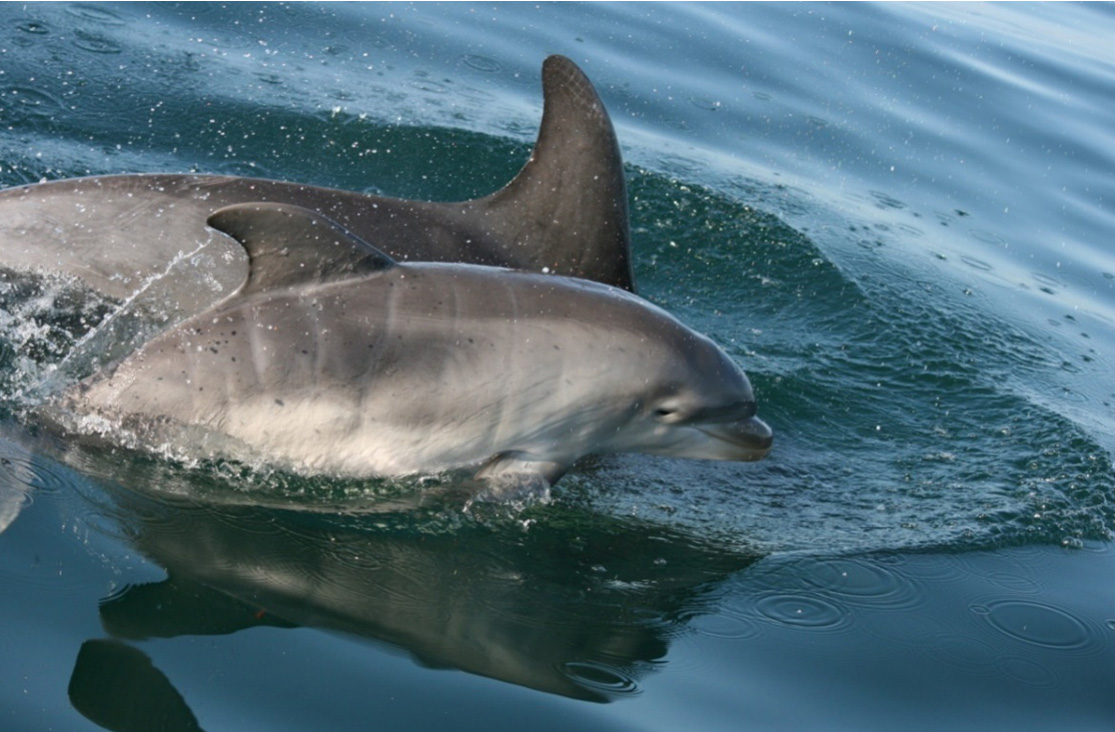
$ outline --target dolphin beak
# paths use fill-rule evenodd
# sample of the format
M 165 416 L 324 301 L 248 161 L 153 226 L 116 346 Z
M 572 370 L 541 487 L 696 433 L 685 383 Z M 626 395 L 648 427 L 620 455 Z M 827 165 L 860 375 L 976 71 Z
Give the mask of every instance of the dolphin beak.
M 692 426 L 715 441 L 706 447 L 712 448 L 710 458 L 722 460 L 751 461 L 760 460 L 768 454 L 772 446 L 773 436 L 771 428 L 758 417 L 752 416 L 744 419 L 728 422 L 706 423 Z

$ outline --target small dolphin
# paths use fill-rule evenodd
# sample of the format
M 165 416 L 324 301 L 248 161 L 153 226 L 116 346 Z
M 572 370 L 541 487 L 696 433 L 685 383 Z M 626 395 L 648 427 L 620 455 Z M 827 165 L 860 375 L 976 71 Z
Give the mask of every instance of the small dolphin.
M 74 432 L 126 439 L 147 450 L 169 445 L 208 457 L 254 457 L 295 470 L 344 476 L 400 476 L 465 468 L 494 481 L 543 478 L 550 485 L 585 455 L 628 451 L 702 459 L 757 460 L 770 451 L 771 431 L 756 415 L 755 398 L 746 375 L 719 347 L 655 306 L 619 288 L 583 280 L 463 264 L 400 263 L 319 213 L 291 205 L 261 203 L 232 205 L 210 216 L 209 225 L 241 242 L 251 262 L 246 281 L 236 295 L 155 338 L 112 369 L 95 375 L 67 391 L 57 406 L 78 417 L 62 422 Z
M 506 187 L 487 197 L 453 204 L 402 200 L 280 181 L 213 175 L 118 175 L 56 181 L 0 190 L 0 268 L 72 276 L 97 293 L 121 303 L 140 297 L 170 325 L 198 313 L 226 298 L 244 279 L 246 265 L 240 246 L 204 226 L 215 210 L 232 204 L 265 201 L 293 204 L 322 213 L 362 238 L 379 243 L 396 260 L 472 263 L 575 276 L 634 290 L 629 257 L 627 198 L 621 158 L 611 120 L 590 81 L 570 59 L 551 55 L 542 66 L 544 109 L 538 138 L 530 160 Z

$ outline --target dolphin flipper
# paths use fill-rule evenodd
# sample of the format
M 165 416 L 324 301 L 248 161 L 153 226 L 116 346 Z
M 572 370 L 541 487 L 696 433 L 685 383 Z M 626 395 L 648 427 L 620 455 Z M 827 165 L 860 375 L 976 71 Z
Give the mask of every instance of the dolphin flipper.
M 545 481 L 547 487 L 556 483 L 572 467 L 570 462 L 548 458 L 541 458 L 516 451 L 511 451 L 495 455 L 476 472 L 474 477 L 498 484 L 528 484 L 538 480 Z

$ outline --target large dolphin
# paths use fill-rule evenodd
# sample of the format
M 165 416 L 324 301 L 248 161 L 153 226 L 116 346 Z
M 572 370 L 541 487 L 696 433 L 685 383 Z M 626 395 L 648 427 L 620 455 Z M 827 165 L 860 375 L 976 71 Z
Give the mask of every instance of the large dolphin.
M 106 436 L 152 450 L 167 445 L 188 456 L 256 458 L 296 470 L 345 476 L 397 476 L 465 468 L 497 483 L 539 478 L 553 484 L 577 460 L 590 454 L 630 451 L 703 459 L 756 460 L 768 453 L 772 432 L 757 416 L 754 396 L 746 375 L 720 348 L 655 306 L 619 288 L 578 279 L 516 272 L 478 265 L 397 262 L 321 214 L 288 204 L 237 204 L 215 212 L 208 224 L 241 242 L 251 262 L 247 279 L 236 295 L 157 337 L 116 366 L 79 383 L 51 408 L 70 431 Z
M 621 159 L 611 121 L 591 83 L 570 59 L 553 55 L 543 63 L 544 110 L 535 149 L 523 169 L 506 187 L 487 197 L 458 203 L 437 203 L 395 199 L 279 181 L 212 175 L 117 175 L 45 182 L 0 191 L 0 268 L 73 277 L 106 298 L 130 304 L 138 298 L 170 325 L 202 311 L 223 299 L 243 281 L 246 264 L 240 246 L 204 225 L 215 210 L 236 203 L 266 201 L 298 205 L 324 214 L 400 261 L 462 262 L 561 274 L 633 289 L 629 258 L 627 203 Z

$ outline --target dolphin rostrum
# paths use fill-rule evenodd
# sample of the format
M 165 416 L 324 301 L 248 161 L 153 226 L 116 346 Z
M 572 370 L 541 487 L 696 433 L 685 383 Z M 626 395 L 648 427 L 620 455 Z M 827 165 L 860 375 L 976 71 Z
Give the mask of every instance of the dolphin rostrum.
M 629 256 L 627 201 L 621 158 L 610 118 L 589 80 L 570 59 L 552 55 L 543 64 L 544 112 L 534 152 L 519 174 L 503 189 L 487 197 L 453 204 L 402 200 L 280 181 L 213 175 L 150 174 L 91 177 L 34 184 L 0 191 L 0 268 L 73 276 L 93 291 L 118 302 L 140 301 L 160 313 L 160 321 L 172 324 L 203 311 L 223 299 L 243 281 L 246 266 L 240 246 L 204 226 L 208 217 L 218 209 L 236 203 L 268 201 L 298 205 L 324 214 L 362 238 L 378 243 L 390 257 L 402 261 L 463 262 L 574 276 L 633 290 Z
M 246 281 L 234 296 L 155 338 L 119 364 L 76 385 L 54 404 L 66 429 L 158 451 L 168 444 L 183 456 L 253 458 L 295 470 L 347 476 L 398 476 L 463 468 L 495 482 L 543 479 L 551 484 L 585 455 L 626 451 L 704 459 L 757 460 L 769 452 L 772 431 L 756 416 L 755 398 L 746 375 L 720 348 L 655 306 L 619 288 L 574 278 L 515 272 L 481 265 L 398 262 L 321 214 L 288 204 L 261 203 L 231 205 L 210 216 L 209 225 L 241 242 L 251 261 Z

